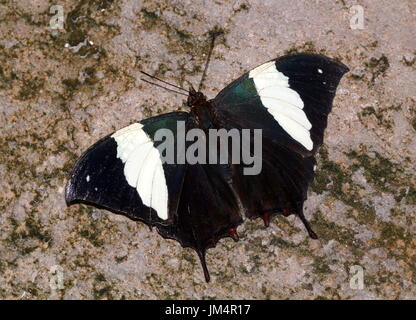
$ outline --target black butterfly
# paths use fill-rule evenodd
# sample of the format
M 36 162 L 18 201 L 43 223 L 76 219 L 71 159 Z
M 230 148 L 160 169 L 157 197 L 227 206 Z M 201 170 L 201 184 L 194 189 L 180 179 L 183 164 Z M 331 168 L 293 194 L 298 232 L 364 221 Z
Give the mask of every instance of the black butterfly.
M 191 88 L 188 94 L 188 104 L 191 112 L 172 112 L 140 121 L 107 136 L 96 143 L 85 152 L 76 164 L 66 188 L 66 201 L 68 205 L 79 202 L 95 205 L 156 227 L 159 234 L 165 238 L 176 239 L 184 247 L 193 248 L 199 255 L 207 282 L 209 277 L 205 259 L 206 249 L 213 247 L 223 236 L 239 240 L 236 230 L 243 220 L 243 215 L 251 219 L 262 217 L 267 227 L 271 214 L 298 215 L 304 223 L 311 237 L 317 238 L 303 215 L 303 204 L 307 197 L 307 188 L 314 175 L 315 155 L 321 144 L 337 86 L 341 78 L 348 70 L 346 66 L 322 55 L 299 54 L 281 57 L 266 63 L 250 71 L 228 85 L 213 99 L 208 101 L 202 93 Z M 158 146 L 161 142 L 154 139 L 157 131 L 162 128 L 170 129 L 174 134 L 175 139 L 179 139 L 178 122 L 184 123 L 186 132 L 196 127 L 205 131 L 211 128 L 238 129 L 262 129 L 262 171 L 256 175 L 245 175 L 243 165 L 230 162 L 226 164 L 198 164 L 162 163 Z M 185 153 L 186 144 L 177 154 Z

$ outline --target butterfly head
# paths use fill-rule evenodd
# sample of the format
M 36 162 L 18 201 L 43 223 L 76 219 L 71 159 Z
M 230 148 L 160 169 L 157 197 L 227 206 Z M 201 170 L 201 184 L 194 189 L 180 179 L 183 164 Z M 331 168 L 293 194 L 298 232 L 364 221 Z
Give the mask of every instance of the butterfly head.
M 200 105 L 206 102 L 207 100 L 206 96 L 201 92 L 200 91 L 196 91 L 191 84 L 189 91 L 189 93 L 187 101 L 188 106 L 191 107 Z

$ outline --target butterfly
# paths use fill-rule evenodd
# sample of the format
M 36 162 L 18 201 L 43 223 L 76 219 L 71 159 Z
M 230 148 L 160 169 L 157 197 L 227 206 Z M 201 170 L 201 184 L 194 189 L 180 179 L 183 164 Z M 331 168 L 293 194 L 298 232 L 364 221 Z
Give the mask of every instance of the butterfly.
M 190 108 L 190 112 L 171 112 L 136 122 L 103 138 L 90 147 L 76 163 L 66 187 L 65 196 L 67 204 L 85 203 L 109 210 L 156 228 L 161 237 L 177 240 L 182 246 L 194 249 L 200 258 L 206 281 L 210 279 L 205 257 L 207 249 L 214 247 L 221 238 L 228 237 L 238 240 L 237 228 L 243 221 L 243 216 L 250 219 L 263 218 L 265 225 L 269 225 L 271 215 L 278 214 L 288 215 L 295 214 L 301 219 L 312 239 L 317 237 L 304 216 L 303 204 L 307 197 L 308 184 L 313 180 L 316 163 L 315 155 L 322 144 L 328 118 L 339 81 L 348 70 L 345 65 L 323 55 L 311 54 L 294 54 L 280 57 L 258 66 L 227 85 L 214 99 L 208 100 L 203 93 L 191 87 L 187 93 L 187 104 Z M 206 132 L 212 129 L 235 130 L 240 133 L 247 129 L 261 130 L 261 171 L 257 174 L 245 174 L 245 166 L 229 160 L 225 163 L 191 163 L 179 161 L 180 156 L 186 153 L 190 143 L 175 144 L 176 162 L 166 163 L 159 147 L 163 142 L 155 138 L 161 129 L 169 130 L 175 142 L 196 128 Z M 253 140 L 248 144 L 253 148 Z

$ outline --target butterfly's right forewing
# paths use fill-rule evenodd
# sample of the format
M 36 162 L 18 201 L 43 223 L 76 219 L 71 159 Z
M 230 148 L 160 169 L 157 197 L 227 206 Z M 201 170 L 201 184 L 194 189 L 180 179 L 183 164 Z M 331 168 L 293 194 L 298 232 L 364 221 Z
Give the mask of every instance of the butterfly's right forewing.
M 346 66 L 325 56 L 313 54 L 298 54 L 281 57 L 263 64 L 240 77 L 222 90 L 212 102 L 217 126 L 238 130 L 257 129 L 262 131 L 262 153 L 256 156 L 262 160 L 262 170 L 256 175 L 244 175 L 244 164 L 232 164 L 233 172 L 233 183 L 249 219 L 270 213 L 297 214 L 303 219 L 303 203 L 306 199 L 308 186 L 314 175 L 315 155 L 322 143 L 329 113 L 330 113 L 337 86 L 341 78 L 348 70 Z

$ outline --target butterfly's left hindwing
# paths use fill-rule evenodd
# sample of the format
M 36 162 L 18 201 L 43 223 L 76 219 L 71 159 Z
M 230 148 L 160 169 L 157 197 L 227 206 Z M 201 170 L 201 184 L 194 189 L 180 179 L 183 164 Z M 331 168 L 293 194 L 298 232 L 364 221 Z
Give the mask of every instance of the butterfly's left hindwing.
M 186 165 L 162 163 L 160 151 L 156 148 L 159 142 L 152 141 L 158 129 L 168 129 L 176 134 L 178 122 L 186 123 L 189 114 L 181 112 L 175 112 L 147 119 L 139 123 L 135 123 L 112 134 L 100 140 L 86 151 L 81 157 L 74 169 L 66 188 L 66 200 L 68 204 L 82 202 L 96 205 L 127 216 L 132 219 L 142 221 L 149 225 L 163 225 L 171 223 L 172 218 L 177 209 L 179 199 L 185 172 Z
M 164 226 L 158 226 L 158 231 L 163 237 L 173 239 L 179 241 L 182 246 L 192 248 L 197 252 L 204 270 L 206 281 L 210 279 L 205 259 L 206 250 L 215 246 L 218 241 L 222 238 L 230 236 L 230 231 L 242 223 L 242 219 L 238 202 L 230 186 L 224 178 L 224 171 L 227 168 L 220 165 L 204 165 L 196 164 L 188 166 L 184 182 L 180 201 L 177 213 L 172 224 Z

